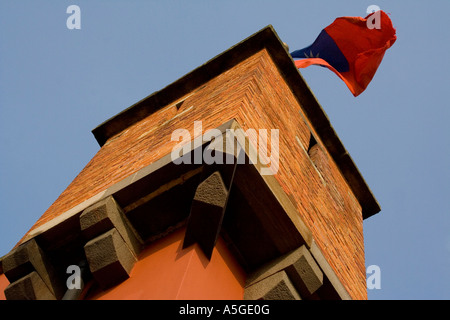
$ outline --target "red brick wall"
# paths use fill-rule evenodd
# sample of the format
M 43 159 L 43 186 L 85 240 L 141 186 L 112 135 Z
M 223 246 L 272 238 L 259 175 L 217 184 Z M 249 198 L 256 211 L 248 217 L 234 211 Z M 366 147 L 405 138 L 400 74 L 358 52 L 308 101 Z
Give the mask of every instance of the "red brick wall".
M 193 133 L 193 123 L 197 120 L 203 120 L 203 131 L 217 127 L 234 117 L 244 129 L 253 128 L 280 129 L 280 166 L 276 177 L 297 208 L 306 225 L 312 230 L 314 238 L 332 267 L 352 297 L 358 299 L 366 299 L 364 255 L 361 208 L 359 204 L 320 141 L 315 149 L 311 150 L 311 159 L 307 151 L 310 138 L 310 130 L 305 122 L 301 108 L 267 53 L 261 51 L 187 95 L 186 99 L 178 111 L 175 105 L 165 107 L 147 117 L 110 139 L 99 151 L 55 202 L 34 225 L 32 230 L 110 186 L 169 153 L 178 142 L 171 140 L 171 134 L 175 129 L 184 128 Z

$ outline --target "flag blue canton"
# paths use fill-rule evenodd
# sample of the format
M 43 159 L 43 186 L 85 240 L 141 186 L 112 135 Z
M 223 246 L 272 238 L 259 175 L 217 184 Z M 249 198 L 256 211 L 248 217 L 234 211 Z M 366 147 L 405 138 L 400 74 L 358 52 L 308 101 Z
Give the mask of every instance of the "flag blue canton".
M 303 49 L 297 50 L 291 53 L 292 58 L 296 59 L 313 58 L 320 58 L 328 62 L 332 66 L 339 72 L 345 72 L 349 71 L 349 65 L 347 60 L 332 38 L 328 34 L 324 29 L 321 32 L 313 44 Z

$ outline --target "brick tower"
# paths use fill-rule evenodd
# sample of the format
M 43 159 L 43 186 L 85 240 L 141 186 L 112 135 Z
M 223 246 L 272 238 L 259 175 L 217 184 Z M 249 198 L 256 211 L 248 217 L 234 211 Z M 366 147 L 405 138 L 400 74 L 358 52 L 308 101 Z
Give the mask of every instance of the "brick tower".
M 0 259 L 0 299 L 312 299 L 367 299 L 362 220 L 380 211 L 379 205 L 331 125 L 325 113 L 312 94 L 274 30 L 270 25 L 229 49 L 165 88 L 152 94 L 95 128 L 93 133 L 101 148 L 74 180 L 9 253 Z

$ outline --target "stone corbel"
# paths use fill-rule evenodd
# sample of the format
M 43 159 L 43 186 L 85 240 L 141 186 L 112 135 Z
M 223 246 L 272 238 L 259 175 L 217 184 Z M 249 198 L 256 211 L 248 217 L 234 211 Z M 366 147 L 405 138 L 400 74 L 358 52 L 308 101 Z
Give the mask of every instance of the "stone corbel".
M 124 215 L 122 210 L 112 196 L 110 196 L 102 200 L 85 209 L 80 217 L 80 223 L 81 231 L 87 242 L 84 247 L 86 256 L 90 270 L 94 278 L 103 289 L 108 288 L 121 282 L 128 278 L 140 252 L 142 247 L 142 242 L 133 228 Z
M 202 179 L 196 190 L 191 207 L 190 214 L 188 218 L 185 237 L 183 243 L 183 249 L 195 243 L 199 245 L 206 257 L 210 259 L 215 245 L 221 229 L 222 223 L 225 213 L 231 186 L 232 186 L 236 167 L 240 159 L 244 154 L 243 150 L 237 145 L 235 145 L 235 139 L 226 133 L 215 138 L 206 148 L 204 154 L 209 155 L 216 160 L 210 164 L 206 163 L 203 168 Z
M 31 239 L 17 247 L 5 256 L 2 261 L 3 271 L 10 283 L 5 290 L 5 297 L 9 300 L 51 300 L 60 299 L 63 295 L 65 290 L 64 283 L 57 275 L 52 265 L 44 252 L 39 246 L 35 239 Z
M 308 249 L 304 245 L 299 248 L 268 263 L 250 275 L 247 280 L 244 299 L 249 300 L 256 300 L 261 299 L 266 300 L 279 299 L 279 300 L 306 299 L 310 298 L 323 284 L 324 276 L 320 268 L 315 261 Z

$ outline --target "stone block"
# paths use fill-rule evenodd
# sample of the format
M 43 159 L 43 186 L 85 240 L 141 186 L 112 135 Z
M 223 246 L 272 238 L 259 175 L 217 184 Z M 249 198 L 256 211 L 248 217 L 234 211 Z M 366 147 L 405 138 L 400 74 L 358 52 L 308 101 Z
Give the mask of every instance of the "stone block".
M 90 240 L 104 233 L 113 228 L 117 229 L 124 240 L 132 250 L 133 254 L 137 256 L 141 249 L 141 243 L 136 232 L 126 218 L 122 210 L 112 196 L 110 196 L 102 200 L 85 209 L 80 217 L 80 225 L 83 236 L 88 240 Z
M 223 182 L 220 173 L 216 171 L 202 182 L 198 186 L 192 203 L 190 215 L 188 219 L 185 238 L 182 246 L 185 248 L 197 242 L 209 260 L 211 255 L 219 234 L 222 223 L 228 196 L 228 191 Z
M 305 296 L 311 295 L 323 285 L 323 274 L 312 257 L 308 251 L 308 254 L 304 254 L 299 257 L 296 261 L 285 269 L 286 273 L 299 291 L 301 293 Z
M 284 270 L 302 297 L 306 298 L 314 293 L 317 289 L 323 285 L 323 273 L 317 264 L 306 246 L 301 246 L 301 247 L 268 263 L 250 275 L 247 281 L 247 287 L 278 272 Z
M 107 232 L 89 241 L 84 247 L 87 260 L 88 260 L 90 271 L 101 287 L 105 289 L 119 283 L 128 278 L 132 268 L 137 260 L 131 249 L 124 240 L 118 231 L 114 228 Z
M 285 271 L 281 271 L 267 277 L 260 281 L 253 284 L 245 289 L 244 298 L 246 300 L 301 300 L 301 298 L 288 276 Z
M 4 292 L 7 300 L 56 300 L 56 298 L 50 290 L 36 271 L 34 271 L 19 279 L 14 282 L 10 283 Z
M 40 248 L 35 239 L 31 239 L 13 250 L 4 257 L 2 263 L 4 272 L 10 283 L 12 283 L 29 274 L 35 271 L 39 276 L 53 295 L 58 299 L 61 298 L 64 293 L 65 289 L 64 283 L 57 274 L 49 260 L 46 256 L 45 252 Z

